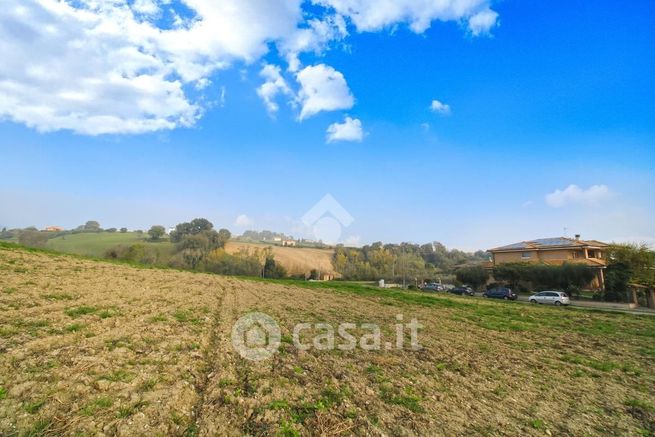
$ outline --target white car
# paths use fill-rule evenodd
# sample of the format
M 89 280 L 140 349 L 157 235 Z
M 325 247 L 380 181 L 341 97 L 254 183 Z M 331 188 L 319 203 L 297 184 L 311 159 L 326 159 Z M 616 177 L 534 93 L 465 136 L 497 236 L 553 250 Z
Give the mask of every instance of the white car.
M 540 304 L 552 304 L 557 306 L 570 304 L 570 300 L 566 293 L 558 291 L 543 291 L 532 295 L 529 299 L 529 303 Z

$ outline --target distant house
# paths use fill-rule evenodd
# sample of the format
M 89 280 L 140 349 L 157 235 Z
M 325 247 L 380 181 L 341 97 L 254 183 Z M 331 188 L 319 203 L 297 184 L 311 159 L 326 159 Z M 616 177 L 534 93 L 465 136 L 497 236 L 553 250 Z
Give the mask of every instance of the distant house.
M 295 240 L 285 239 L 286 240 L 282 240 L 282 246 L 296 246 L 297 242 Z
M 518 263 L 522 262 L 541 263 L 552 265 L 561 265 L 565 263 L 580 263 L 596 269 L 596 276 L 590 285 L 593 289 L 604 289 L 604 271 L 607 266 L 605 251 L 609 245 L 595 240 L 581 240 L 577 234 L 575 239 L 563 237 L 547 238 L 520 242 L 487 250 L 492 254 L 491 267 L 506 263 Z
M 60 232 L 64 231 L 64 228 L 57 226 L 49 226 L 44 229 L 47 232 Z

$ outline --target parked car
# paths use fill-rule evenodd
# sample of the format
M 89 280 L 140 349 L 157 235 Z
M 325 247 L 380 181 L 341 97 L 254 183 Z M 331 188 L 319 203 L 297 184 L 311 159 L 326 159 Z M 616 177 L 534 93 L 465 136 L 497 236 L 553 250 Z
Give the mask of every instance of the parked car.
M 536 304 L 552 304 L 557 306 L 570 304 L 570 300 L 567 294 L 563 292 L 559 291 L 543 291 L 532 295 L 529 299 L 530 302 Z
M 442 289 L 440 284 L 434 283 L 428 283 L 421 287 L 421 289 L 422 291 L 433 292 L 441 291 Z
M 449 290 L 449 292 L 455 294 L 460 295 L 464 295 L 473 296 L 474 292 L 472 288 L 467 286 L 462 286 L 460 287 L 456 287 Z
M 483 297 L 490 298 L 494 298 L 508 300 L 515 300 L 519 297 L 514 293 L 513 293 L 511 289 L 503 287 L 496 287 L 490 289 L 483 293 Z

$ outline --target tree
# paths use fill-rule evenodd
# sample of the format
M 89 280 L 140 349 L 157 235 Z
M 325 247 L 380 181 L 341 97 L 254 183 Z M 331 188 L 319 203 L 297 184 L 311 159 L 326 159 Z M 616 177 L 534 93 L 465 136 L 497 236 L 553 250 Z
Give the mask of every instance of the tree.
M 186 235 L 176 246 L 177 251 L 182 257 L 186 265 L 192 269 L 196 269 L 196 268 L 206 255 L 210 252 L 211 248 L 210 243 L 206 235 L 202 234 L 197 234 L 195 235 Z
M 175 243 L 179 242 L 186 236 L 191 235 L 195 235 L 199 234 L 203 232 L 208 232 L 213 230 L 213 224 L 206 219 L 202 218 L 196 218 L 190 222 L 186 222 L 178 224 L 175 229 L 171 232 L 170 237 L 172 242 Z
M 607 253 L 609 261 L 608 267 L 615 265 L 622 265 L 627 272 L 630 282 L 646 286 L 655 286 L 655 253 L 646 244 L 615 244 L 609 247 Z M 625 290 L 615 290 L 618 291 L 627 291 Z
M 266 258 L 266 261 L 264 267 L 264 277 L 269 278 L 278 279 L 286 277 L 286 269 L 280 265 L 276 263 L 273 256 L 271 256 Z
M 509 283 L 511 288 L 516 289 L 520 280 L 522 279 L 522 270 L 525 266 L 521 264 L 507 263 L 498 265 L 493 268 L 493 276 L 496 280 L 503 281 Z
M 33 230 L 22 230 L 19 235 L 19 244 L 29 247 L 45 247 L 49 237 L 47 233 Z
M 157 225 L 153 225 L 148 232 L 152 241 L 159 241 L 160 238 L 164 235 L 165 235 L 165 229 L 163 226 Z
M 126 227 L 122 227 L 121 229 L 120 227 L 120 232 L 123 233 L 127 233 L 128 229 Z
M 83 230 L 89 232 L 98 232 L 101 230 L 99 222 L 92 220 L 91 221 L 87 221 L 83 226 Z
M 213 228 L 213 224 L 204 218 L 197 218 L 189 222 L 177 224 L 175 230 L 170 233 L 171 242 L 176 243 L 176 250 L 185 264 L 195 269 L 206 256 L 212 251 L 224 247 L 226 242 L 231 238 L 231 233 L 226 229 L 222 229 L 217 232 Z
M 457 280 L 463 283 L 471 286 L 474 290 L 478 290 L 486 283 L 489 278 L 489 272 L 484 267 L 480 266 L 472 266 L 470 267 L 465 267 L 461 268 L 456 271 L 456 276 Z
M 6 227 L 4 227 L 0 233 L 0 239 L 5 239 L 7 240 L 13 238 L 14 236 L 15 231 L 9 230 L 8 231 Z
M 223 228 L 218 231 L 218 240 L 217 242 L 219 247 L 223 248 L 227 242 L 228 242 L 231 237 L 231 232 L 228 230 Z
M 117 232 L 117 229 L 113 227 L 111 228 L 106 229 L 106 232 L 113 233 Z

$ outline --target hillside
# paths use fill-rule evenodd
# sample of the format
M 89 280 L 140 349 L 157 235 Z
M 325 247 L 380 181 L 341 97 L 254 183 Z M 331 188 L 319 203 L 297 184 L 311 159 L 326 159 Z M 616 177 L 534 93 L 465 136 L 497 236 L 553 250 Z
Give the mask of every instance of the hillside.
M 339 276 L 334 270 L 332 263 L 332 257 L 335 252 L 331 249 L 301 248 L 295 247 L 284 247 L 259 243 L 254 243 L 235 241 L 230 241 L 226 247 L 226 251 L 231 254 L 236 253 L 240 250 L 245 249 L 252 251 L 256 249 L 260 250 L 267 247 L 271 247 L 276 261 L 286 268 L 289 274 L 293 275 L 298 274 L 307 274 L 313 269 L 318 269 L 323 274 L 329 274 Z
M 341 434 L 368 435 L 646 435 L 655 431 L 653 358 L 655 354 L 655 318 L 581 311 L 385 290 L 348 284 L 298 282 L 304 289 L 288 281 L 275 283 L 168 270 L 144 269 L 0 245 L 0 435 L 171 435 L 175 436 Z M 393 339 L 399 313 L 407 324 L 414 317 L 424 326 L 419 332 L 420 350 L 384 347 L 380 350 L 320 350 L 311 346 L 311 336 L 321 333 L 313 328 L 303 332 L 301 340 L 310 350 L 298 348 L 291 334 L 296 323 L 358 323 L 353 335 L 362 336 L 364 322 L 379 325 L 384 339 Z M 282 336 L 280 349 L 268 360 L 256 362 L 243 359 L 231 344 L 233 322 L 252 310 L 267 313 L 278 323 Z
M 98 233 L 83 233 L 71 234 L 62 236 L 48 240 L 46 248 L 62 252 L 98 257 L 102 257 L 107 250 L 118 245 L 124 245 L 128 246 L 134 244 L 156 245 L 156 247 L 168 250 L 172 249 L 172 245 L 167 241 L 153 243 L 146 240 L 148 234 L 140 234 L 135 232 L 119 233 L 102 232 Z

